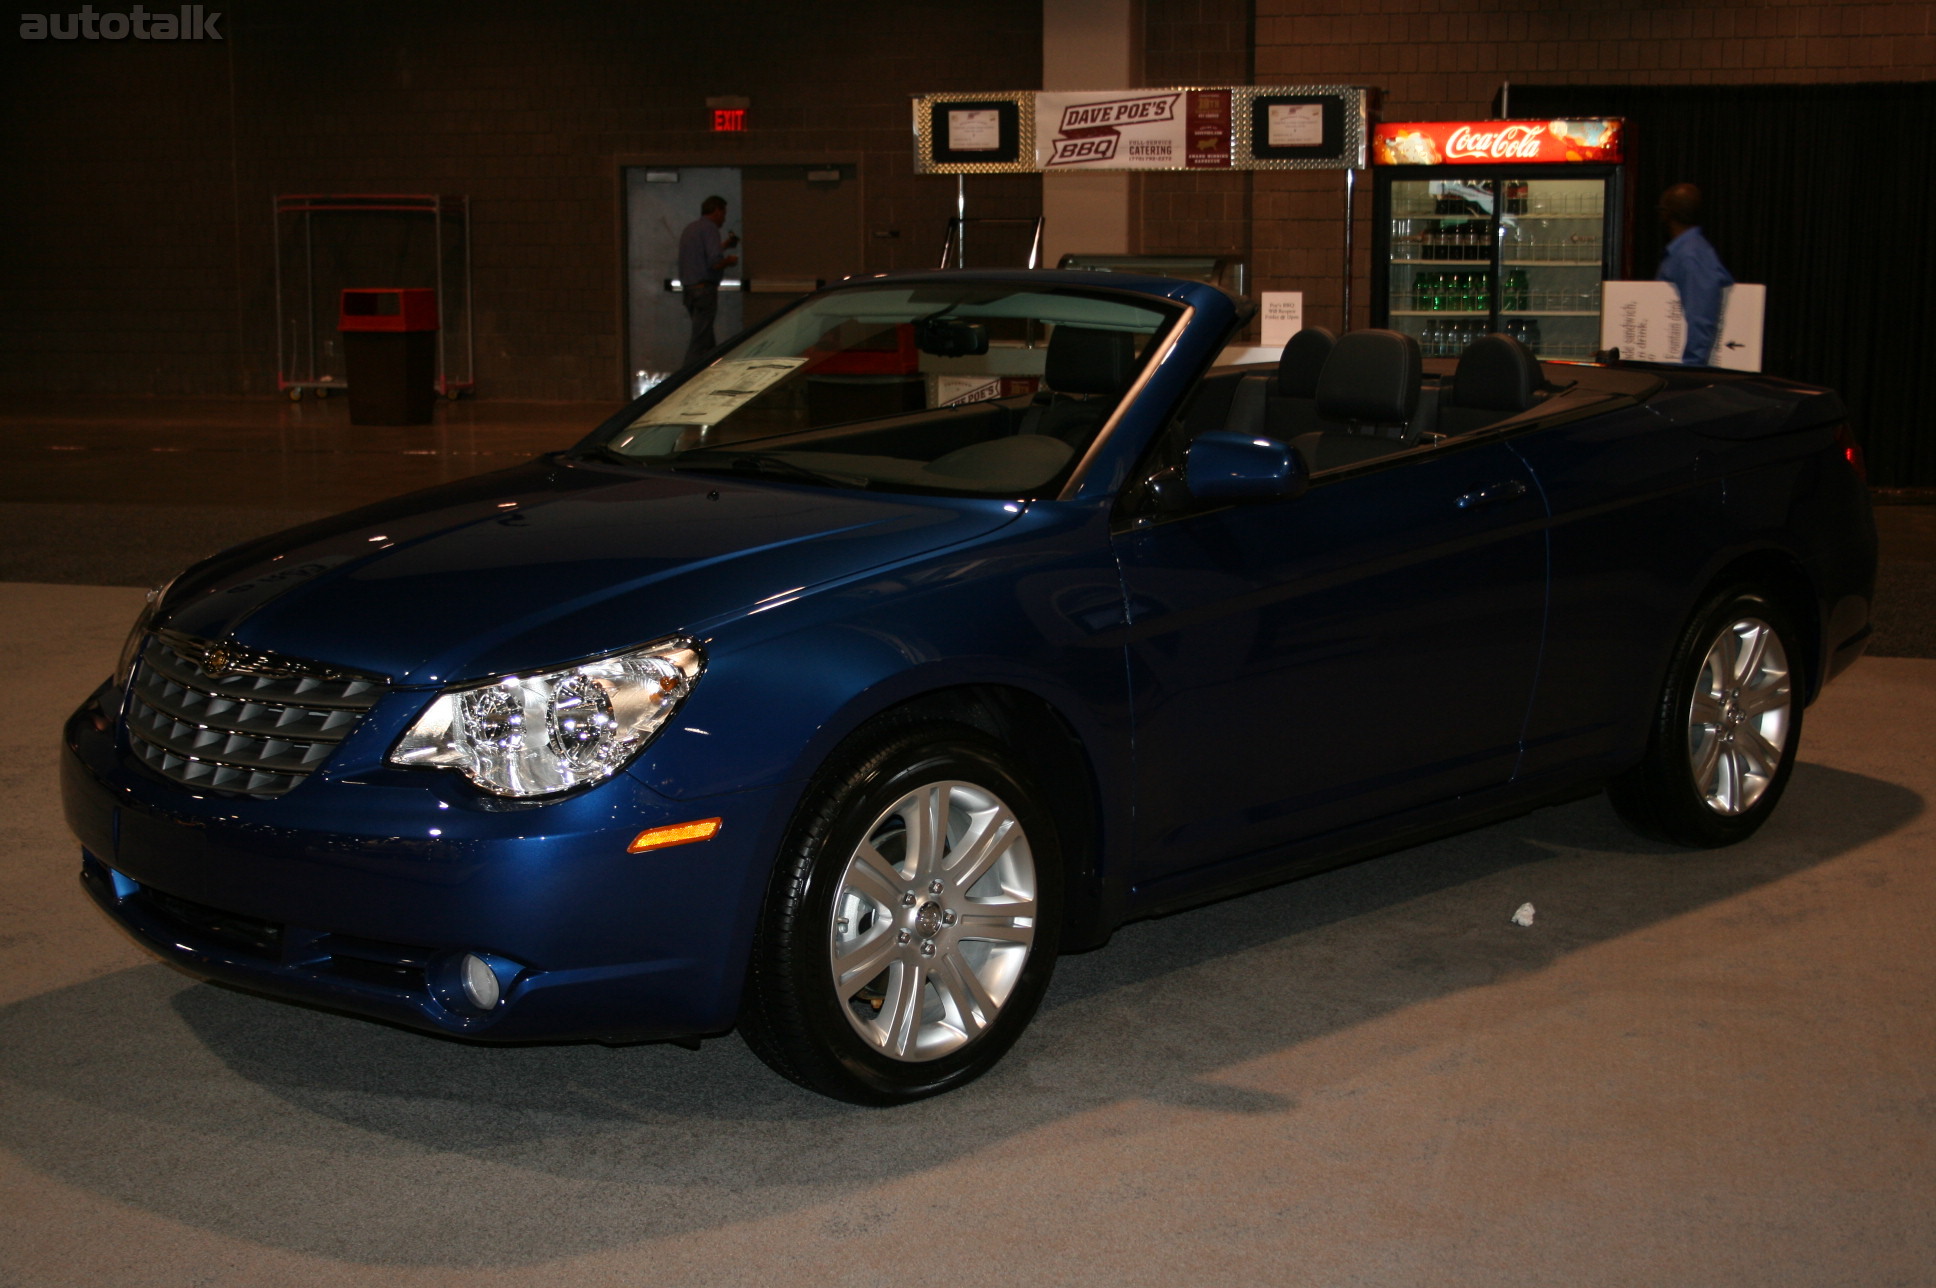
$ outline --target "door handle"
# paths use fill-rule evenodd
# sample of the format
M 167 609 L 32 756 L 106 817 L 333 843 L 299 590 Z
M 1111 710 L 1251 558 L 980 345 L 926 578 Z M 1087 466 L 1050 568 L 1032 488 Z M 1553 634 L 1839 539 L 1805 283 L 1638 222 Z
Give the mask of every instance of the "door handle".
M 1523 480 L 1511 479 L 1471 490 L 1457 498 L 1456 505 L 1463 510 L 1470 510 L 1515 499 L 1526 494 L 1527 486 Z

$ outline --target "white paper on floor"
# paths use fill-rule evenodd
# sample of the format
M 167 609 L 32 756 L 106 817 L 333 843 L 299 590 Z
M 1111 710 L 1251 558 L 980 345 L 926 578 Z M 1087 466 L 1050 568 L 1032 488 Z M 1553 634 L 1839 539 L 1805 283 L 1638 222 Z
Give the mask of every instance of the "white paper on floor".
M 1525 902 L 1520 905 L 1510 919 L 1513 924 L 1523 927 L 1530 927 L 1534 922 L 1536 913 L 1534 905 L 1530 902 Z

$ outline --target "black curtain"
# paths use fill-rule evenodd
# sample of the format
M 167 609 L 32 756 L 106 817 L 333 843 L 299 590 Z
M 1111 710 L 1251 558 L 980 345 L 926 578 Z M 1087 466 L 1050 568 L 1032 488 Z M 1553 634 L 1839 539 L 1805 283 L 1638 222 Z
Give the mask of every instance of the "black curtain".
M 1936 81 L 1834 85 L 1672 86 L 1512 86 L 1508 107 L 1513 118 L 1626 117 L 1631 195 L 1631 276 L 1653 278 L 1665 240 L 1654 206 L 1663 189 L 1682 180 L 1700 185 L 1705 199 L 1704 231 L 1738 281 L 1765 283 L 1768 293 L 1763 366 L 1766 372 L 1833 387 L 1846 399 L 1876 486 L 1936 487 L 1936 401 L 1929 388 L 1936 369 L 1936 149 L 1926 129 L 1936 117 Z

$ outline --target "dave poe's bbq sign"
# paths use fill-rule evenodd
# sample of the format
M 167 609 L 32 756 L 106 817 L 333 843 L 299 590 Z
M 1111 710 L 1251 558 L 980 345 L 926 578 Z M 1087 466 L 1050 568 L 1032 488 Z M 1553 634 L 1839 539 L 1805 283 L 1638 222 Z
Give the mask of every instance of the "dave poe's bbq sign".
M 954 91 L 912 96 L 915 171 L 921 174 L 1060 173 L 1088 170 L 1132 171 L 1362 169 L 1367 163 L 1369 89 L 1342 85 L 1176 85 L 1066 91 Z
M 1084 168 L 1131 169 L 1228 168 L 1231 164 L 1231 92 L 1225 89 L 1186 89 L 1154 92 L 1046 92 L 1035 95 L 1036 166 L 1046 171 Z

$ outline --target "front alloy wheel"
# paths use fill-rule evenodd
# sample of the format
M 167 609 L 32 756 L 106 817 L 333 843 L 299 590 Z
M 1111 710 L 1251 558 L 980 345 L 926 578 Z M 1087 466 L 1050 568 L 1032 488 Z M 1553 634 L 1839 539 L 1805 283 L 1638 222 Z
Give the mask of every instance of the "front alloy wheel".
M 1054 821 L 1008 754 L 980 732 L 950 724 L 883 732 L 837 758 L 809 789 L 769 888 L 752 957 L 741 1026 L 750 1046 L 775 1070 L 811 1089 L 860 1104 L 893 1104 L 949 1090 L 977 1077 L 996 1063 L 1029 1021 L 1054 969 L 1061 903 L 1061 859 Z
M 1013 991 L 1030 954 L 1036 929 L 1036 869 L 1027 834 L 1009 806 L 984 786 L 952 780 L 921 785 L 886 808 L 847 860 L 831 916 L 830 963 L 834 988 L 849 1023 L 864 1041 L 894 1060 L 925 1061 L 956 1051 L 988 1029 Z

